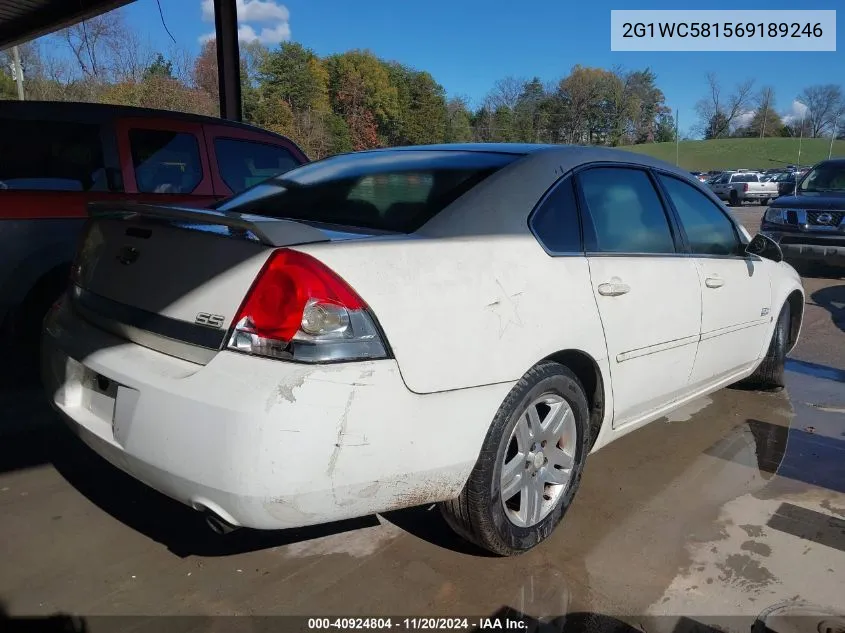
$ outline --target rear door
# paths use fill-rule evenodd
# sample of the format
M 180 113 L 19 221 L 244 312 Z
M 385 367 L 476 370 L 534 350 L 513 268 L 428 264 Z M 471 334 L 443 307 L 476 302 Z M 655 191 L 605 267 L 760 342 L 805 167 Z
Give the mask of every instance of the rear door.
M 205 206 L 215 201 L 214 191 L 202 124 L 190 121 L 162 118 L 124 118 L 116 123 L 120 159 L 127 198 L 155 204 L 177 204 L 193 206 Z
M 591 167 L 577 175 L 584 218 L 584 235 L 592 285 L 604 329 L 611 374 L 614 403 L 614 427 L 636 422 L 650 412 L 683 396 L 688 390 L 688 380 L 693 367 L 700 329 L 701 295 L 698 273 L 694 261 L 685 254 L 672 218 L 666 209 L 651 175 L 645 170 L 633 167 Z
M 307 157 L 291 142 L 286 139 L 255 130 L 244 129 L 232 126 L 205 124 L 204 129 L 206 146 L 210 161 L 213 188 L 216 198 L 225 198 L 240 192 L 271 177 L 290 170 L 308 161 Z
M 691 380 L 693 386 L 700 386 L 717 381 L 733 373 L 740 371 L 756 361 L 764 345 L 771 317 L 771 287 L 766 265 L 760 258 L 746 254 L 736 226 L 720 206 L 693 186 L 667 174 L 659 174 L 658 179 L 676 212 L 701 278 L 702 292 L 702 328 L 700 344 Z

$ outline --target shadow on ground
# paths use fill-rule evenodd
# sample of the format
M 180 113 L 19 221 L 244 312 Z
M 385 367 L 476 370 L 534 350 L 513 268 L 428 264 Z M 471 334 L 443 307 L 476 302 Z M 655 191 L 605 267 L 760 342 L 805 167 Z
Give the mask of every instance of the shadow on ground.
M 840 330 L 845 331 L 845 284 L 830 286 L 817 291 L 812 294 L 811 298 L 816 304 L 829 312 L 833 322 Z

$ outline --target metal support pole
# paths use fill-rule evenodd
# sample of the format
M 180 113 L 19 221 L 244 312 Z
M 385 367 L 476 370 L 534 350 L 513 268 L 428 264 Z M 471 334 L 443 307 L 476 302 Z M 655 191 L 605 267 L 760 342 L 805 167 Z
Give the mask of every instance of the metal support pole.
M 17 46 L 12 47 L 15 79 L 17 88 L 18 100 L 25 100 L 23 84 L 23 72 L 20 57 L 19 50 Z
M 677 108 L 676 111 L 675 119 L 676 125 L 675 131 L 676 139 L 676 166 L 679 166 L 679 140 L 680 142 L 679 135 L 679 111 Z
M 800 135 L 799 140 L 798 157 L 798 161 L 797 168 L 800 169 L 801 167 L 801 154 L 803 139 L 803 130 L 805 122 L 806 108 L 802 117 Z
M 242 121 L 242 112 L 239 47 L 238 40 L 238 23 L 236 5 L 236 0 L 214 0 L 216 43 L 220 108 L 220 116 L 225 119 L 237 121 Z

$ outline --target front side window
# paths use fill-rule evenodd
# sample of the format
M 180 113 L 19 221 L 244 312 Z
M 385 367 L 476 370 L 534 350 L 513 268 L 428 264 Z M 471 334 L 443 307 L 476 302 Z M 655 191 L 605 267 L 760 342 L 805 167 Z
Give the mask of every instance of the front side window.
M 0 119 L 0 190 L 81 191 L 109 191 L 109 186 L 103 156 L 99 126 L 66 122 Z
M 264 182 L 218 205 L 217 210 L 405 233 L 412 233 L 460 197 L 492 174 L 518 159 L 521 155 L 484 152 L 421 150 L 382 150 L 370 152 L 340 155 L 307 164 Z
M 539 206 L 531 218 L 531 226 L 540 242 L 552 253 L 577 253 L 583 251 L 573 179 L 568 176 L 556 186 Z
M 214 143 L 216 156 L 220 175 L 225 184 L 234 193 L 238 193 L 267 179 L 286 172 L 298 166 L 300 162 L 284 147 L 237 139 L 217 138 Z
M 677 212 L 688 239 L 691 252 L 695 254 L 708 255 L 737 255 L 740 251 L 740 244 L 733 223 L 707 196 L 681 180 L 661 174 L 659 178 Z
M 202 179 L 202 168 L 199 144 L 195 135 L 190 133 L 148 129 L 131 129 L 129 135 L 131 152 L 138 190 L 144 193 L 163 193 L 186 194 L 191 193 L 199 184 Z
M 662 203 L 647 173 L 641 170 L 626 168 L 594 168 L 580 174 L 578 178 L 595 232 L 595 251 L 605 253 L 640 253 L 667 254 L 676 252 L 673 237 Z

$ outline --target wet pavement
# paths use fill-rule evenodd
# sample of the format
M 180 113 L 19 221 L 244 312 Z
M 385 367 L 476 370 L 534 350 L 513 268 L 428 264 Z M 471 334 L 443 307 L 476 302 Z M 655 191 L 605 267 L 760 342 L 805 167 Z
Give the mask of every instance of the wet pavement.
M 507 559 L 491 557 L 454 537 L 434 508 L 420 507 L 333 525 L 274 533 L 239 531 L 222 538 L 211 533 L 196 514 L 111 468 L 72 437 L 33 392 L 7 392 L 0 396 L 0 561 L 0 604 L 10 615 L 192 615 L 491 616 L 517 612 L 538 620 L 581 624 L 572 630 L 676 631 L 699 625 L 747 632 L 754 618 L 771 607 L 810 604 L 809 610 L 845 608 L 845 322 L 845 278 L 807 278 L 808 306 L 802 341 L 789 362 L 787 390 L 772 395 L 726 388 L 617 441 L 590 457 L 576 502 L 549 541 L 523 556 Z M 94 618 L 88 630 L 116 630 L 107 626 Z M 123 630 L 144 628 L 127 620 Z M 810 297 L 824 291 L 823 300 Z

